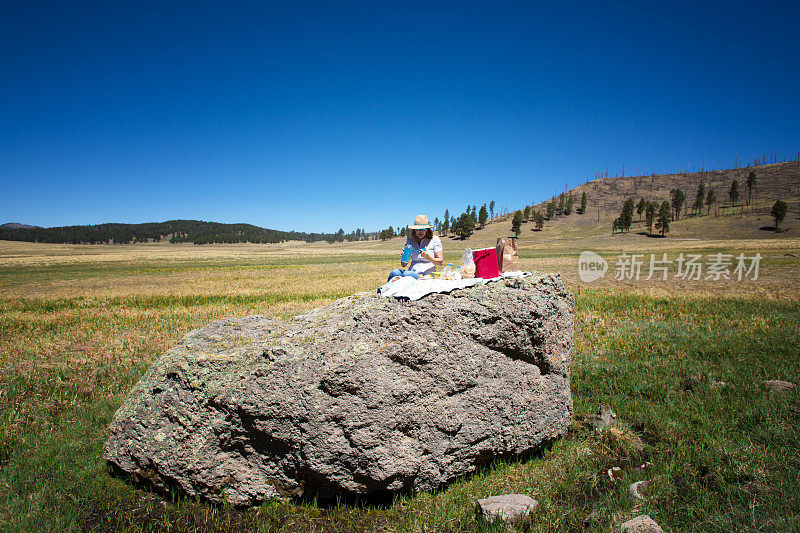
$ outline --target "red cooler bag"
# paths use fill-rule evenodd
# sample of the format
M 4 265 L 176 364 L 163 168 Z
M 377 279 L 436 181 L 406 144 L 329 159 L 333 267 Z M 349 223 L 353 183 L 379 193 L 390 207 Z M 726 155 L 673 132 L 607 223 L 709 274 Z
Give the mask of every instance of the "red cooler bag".
M 473 251 L 473 259 L 476 267 L 475 276 L 486 279 L 494 278 L 499 276 L 498 262 L 496 248 L 489 248 Z

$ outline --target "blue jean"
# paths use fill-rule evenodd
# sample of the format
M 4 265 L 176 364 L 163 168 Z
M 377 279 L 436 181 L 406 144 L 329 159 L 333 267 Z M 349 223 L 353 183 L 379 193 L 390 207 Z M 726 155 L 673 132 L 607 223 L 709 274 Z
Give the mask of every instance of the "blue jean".
M 417 272 L 410 270 L 395 269 L 390 272 L 387 282 L 396 276 L 409 276 L 418 279 L 419 275 Z

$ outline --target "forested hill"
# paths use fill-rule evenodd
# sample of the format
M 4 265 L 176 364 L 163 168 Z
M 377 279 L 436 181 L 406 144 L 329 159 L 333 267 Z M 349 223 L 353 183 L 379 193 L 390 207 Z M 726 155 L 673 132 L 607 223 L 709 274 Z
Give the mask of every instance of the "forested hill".
M 135 224 L 110 223 L 95 225 L 67 226 L 46 228 L 24 227 L 9 224 L 0 226 L 0 240 L 77 244 L 84 243 L 96 244 L 107 243 L 129 243 L 168 240 L 173 243 L 182 242 L 192 242 L 196 244 L 249 242 L 254 243 L 276 243 L 285 240 L 302 240 L 310 242 L 321 240 L 334 241 L 352 237 L 341 232 L 334 234 L 278 231 L 247 224 L 229 224 L 191 220 L 172 220 L 164 222 Z

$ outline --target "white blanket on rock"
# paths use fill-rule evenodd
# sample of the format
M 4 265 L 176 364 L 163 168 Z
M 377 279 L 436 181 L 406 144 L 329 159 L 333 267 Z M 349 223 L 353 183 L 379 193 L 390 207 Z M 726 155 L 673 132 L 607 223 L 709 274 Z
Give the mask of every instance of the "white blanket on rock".
M 428 294 L 435 293 L 448 293 L 454 290 L 494 281 L 506 278 L 531 276 L 531 271 L 512 271 L 502 273 L 500 277 L 490 279 L 472 278 L 457 280 L 424 279 L 418 280 L 409 276 L 405 276 L 385 284 L 378 289 L 379 294 L 384 297 L 407 298 L 412 301 L 417 300 Z

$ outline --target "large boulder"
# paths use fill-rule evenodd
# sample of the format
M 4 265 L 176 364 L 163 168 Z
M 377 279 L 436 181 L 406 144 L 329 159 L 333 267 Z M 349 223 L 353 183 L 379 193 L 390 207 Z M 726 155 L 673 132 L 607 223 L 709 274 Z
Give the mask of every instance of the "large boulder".
M 433 489 L 496 458 L 525 455 L 566 432 L 573 415 L 569 380 L 573 338 L 573 298 L 556 275 L 547 274 L 518 279 L 504 279 L 447 294 L 433 294 L 413 302 L 364 293 L 343 299 L 288 321 L 260 316 L 224 319 L 192 332 L 154 363 L 113 418 L 104 456 L 115 468 L 165 490 L 174 490 L 216 502 L 246 505 L 305 494 L 321 497 Z

